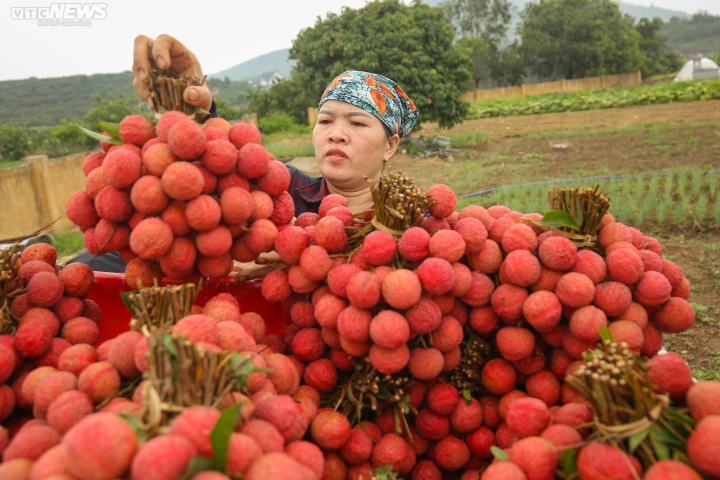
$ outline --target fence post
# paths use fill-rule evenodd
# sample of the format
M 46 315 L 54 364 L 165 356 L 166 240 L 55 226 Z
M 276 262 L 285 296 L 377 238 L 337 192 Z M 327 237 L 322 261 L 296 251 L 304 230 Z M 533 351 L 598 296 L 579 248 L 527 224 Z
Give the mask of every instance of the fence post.
M 49 159 L 47 155 L 38 155 L 24 158 L 23 162 L 29 166 L 31 175 L 31 180 L 39 214 L 42 226 L 48 225 L 59 218 L 63 215 L 58 206 L 55 197 L 54 190 L 51 186 L 51 180 L 48 167 Z
M 308 122 L 310 126 L 314 126 L 317 122 L 318 113 L 318 109 L 314 107 L 309 107 L 308 106 L 307 111 Z
M 563 92 L 567 92 L 567 80 L 568 79 L 564 78 L 562 80 L 562 90 Z
M 639 69 L 636 73 L 636 84 L 634 85 L 640 85 L 642 82 L 642 75 L 640 70 Z
M 524 84 L 521 84 L 521 95 L 524 96 L 526 95 L 526 84 L 522 83 Z

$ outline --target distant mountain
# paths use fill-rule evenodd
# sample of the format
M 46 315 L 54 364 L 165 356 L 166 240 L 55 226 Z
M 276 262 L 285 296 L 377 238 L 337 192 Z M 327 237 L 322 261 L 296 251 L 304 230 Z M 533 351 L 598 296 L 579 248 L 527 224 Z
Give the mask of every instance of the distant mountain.
M 289 60 L 289 49 L 281 49 L 254 58 L 222 71 L 209 75 L 210 78 L 217 78 L 222 79 L 227 76 L 230 80 L 249 80 L 255 82 L 264 74 L 278 72 L 284 77 L 288 77 L 292 68 L 296 61 L 294 60 Z
M 260 76 L 267 73 L 278 72 L 287 78 L 296 61 L 288 59 L 289 49 L 281 49 L 254 58 L 222 71 L 209 75 L 210 78 L 217 78 L 221 79 L 227 76 L 231 80 L 250 80 L 256 83 Z M 649 18 L 658 17 L 667 23 L 672 17 L 687 18 L 690 16 L 686 12 L 655 7 L 646 7 L 620 1 L 620 10 L 637 18 L 647 17 Z M 516 16 L 530 0 L 509 0 L 514 4 Z M 444 0 L 424 0 L 424 2 L 432 6 L 439 6 Z
M 687 12 L 667 9 L 653 6 L 647 7 L 619 1 L 620 10 L 624 13 L 627 13 L 637 18 L 647 17 L 650 18 L 659 17 L 665 22 L 669 21 L 674 16 L 685 18 L 690 16 Z M 516 10 L 515 14 L 519 13 L 530 0 L 509 0 Z M 424 0 L 424 2 L 432 6 L 438 6 L 446 0 Z

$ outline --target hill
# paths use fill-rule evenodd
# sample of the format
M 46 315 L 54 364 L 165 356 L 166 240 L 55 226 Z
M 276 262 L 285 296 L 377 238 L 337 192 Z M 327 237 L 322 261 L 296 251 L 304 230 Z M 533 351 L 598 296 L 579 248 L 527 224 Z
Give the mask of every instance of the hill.
M 246 80 L 255 81 L 262 75 L 266 73 L 278 72 L 285 77 L 288 77 L 295 61 L 288 59 L 289 53 L 289 49 L 281 49 L 254 58 L 225 70 L 209 75 L 209 78 L 217 78 L 222 79 L 227 76 L 230 80 Z
M 3 107 L 0 111 L 0 124 L 11 122 L 23 122 L 30 126 L 57 125 L 61 119 L 81 119 L 91 106 L 91 97 L 96 94 L 106 96 L 110 93 L 136 96 L 132 86 L 133 74 L 129 71 L 120 73 L 111 74 L 79 75 L 64 77 L 40 79 L 33 77 L 28 79 L 4 81 L 0 82 L 0 103 Z
M 660 34 L 667 38 L 668 45 L 671 49 L 683 52 L 690 52 L 691 50 L 720 51 L 720 16 L 712 15 L 703 13 L 694 15 L 690 18 L 674 18 L 664 25 L 660 32 Z

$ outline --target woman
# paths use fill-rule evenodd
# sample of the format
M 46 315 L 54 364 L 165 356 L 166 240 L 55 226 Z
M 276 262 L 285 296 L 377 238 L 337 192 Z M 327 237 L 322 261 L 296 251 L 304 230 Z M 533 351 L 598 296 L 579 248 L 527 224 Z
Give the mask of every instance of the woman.
M 307 211 L 316 212 L 323 197 L 332 192 L 347 198 L 350 209 L 354 212 L 360 211 L 371 202 L 371 194 L 365 177 L 378 182 L 384 164 L 396 151 L 401 137 L 408 134 L 418 118 L 415 105 L 395 82 L 383 76 L 365 72 L 349 71 L 340 75 L 331 82 L 321 97 L 317 122 L 313 132 L 313 143 L 321 177 L 310 177 L 290 165 L 292 180 L 289 190 L 296 204 L 296 216 Z M 155 39 L 140 35 L 135 41 L 133 72 L 135 73 L 134 86 L 140 96 L 149 101 L 150 91 L 146 83 L 146 72 L 151 68 L 148 58 L 148 45 L 151 45 L 151 54 L 161 68 L 168 68 L 181 75 L 202 77 L 202 70 L 196 56 L 176 39 L 165 34 Z M 216 115 L 208 86 L 186 88 L 184 95 L 186 102 L 212 112 L 211 117 Z
M 416 106 L 395 82 L 381 75 L 356 71 L 348 71 L 334 78 L 321 97 L 317 122 L 313 132 L 313 143 L 321 177 L 311 177 L 290 165 L 291 181 L 288 191 L 294 199 L 296 216 L 306 212 L 317 212 L 321 201 L 327 194 L 340 194 L 347 199 L 350 210 L 354 213 L 362 211 L 373 199 L 366 179 L 379 180 L 384 164 L 397 150 L 401 137 L 408 134 L 417 120 Z M 133 71 L 135 75 L 133 85 L 140 97 L 151 103 L 147 74 L 151 67 L 148 57 L 148 48 L 159 67 L 181 75 L 202 78 L 203 74 L 196 56 L 176 39 L 168 35 L 161 35 L 155 40 L 141 35 L 135 38 Z M 236 267 L 235 274 L 242 280 L 264 276 L 279 258 L 275 253 L 264 254 L 253 264 L 241 264 Z M 212 113 L 199 121 L 218 115 L 207 85 L 186 88 L 183 99 L 188 103 Z M 116 255 L 112 257 L 114 268 L 96 268 L 108 271 L 124 271 L 124 262 Z M 78 257 L 77 261 L 86 261 Z

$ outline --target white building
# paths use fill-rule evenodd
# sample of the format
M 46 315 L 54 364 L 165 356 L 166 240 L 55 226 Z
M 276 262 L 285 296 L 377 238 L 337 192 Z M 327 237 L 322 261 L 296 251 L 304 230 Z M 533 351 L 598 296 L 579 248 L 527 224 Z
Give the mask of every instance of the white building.
M 720 78 L 720 69 L 717 64 L 713 61 L 700 55 L 696 55 L 693 59 L 689 61 L 683 66 L 675 77 L 673 81 L 684 81 L 701 79 L 706 78 Z

